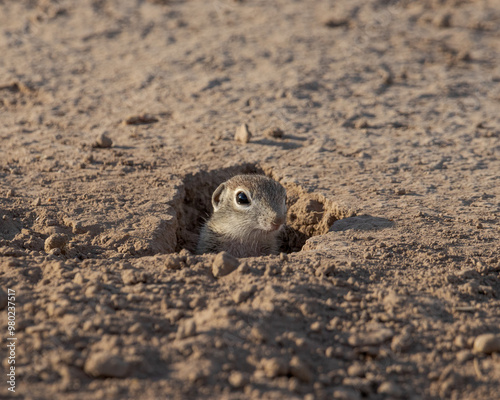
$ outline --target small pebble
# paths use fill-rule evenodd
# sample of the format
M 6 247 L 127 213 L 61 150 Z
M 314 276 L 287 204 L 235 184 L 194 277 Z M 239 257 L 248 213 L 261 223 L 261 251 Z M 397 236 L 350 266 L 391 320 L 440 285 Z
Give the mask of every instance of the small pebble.
M 232 387 L 236 388 L 240 388 L 244 386 L 248 381 L 243 373 L 242 373 L 238 371 L 233 371 L 230 375 L 228 379 L 229 382 Z
M 89 285 L 85 291 L 85 296 L 91 298 L 95 297 L 99 291 L 100 290 L 99 286 L 95 285 Z
M 182 264 L 180 259 L 177 257 L 173 256 L 171 257 L 170 257 L 166 260 L 165 265 L 167 269 L 176 270 L 178 270 L 182 268 Z
M 238 268 L 239 264 L 239 260 L 230 254 L 224 251 L 217 254 L 213 262 L 212 267 L 212 272 L 214 277 L 217 278 L 225 276 L 229 274 Z
M 289 370 L 285 361 L 281 359 L 277 358 L 271 358 L 269 359 L 263 359 L 261 362 L 261 366 L 264 372 L 266 377 L 270 378 L 274 378 L 278 376 L 282 376 L 287 375 Z
M 401 388 L 396 384 L 395 383 L 386 381 L 381 384 L 378 389 L 378 393 L 390 396 L 396 397 L 400 397 L 404 395 L 404 394 Z
M 84 366 L 84 371 L 90 376 L 102 378 L 111 377 L 122 378 L 126 376 L 128 371 L 128 363 L 119 356 L 106 351 L 101 351 L 103 352 L 91 353 L 87 359 Z
M 52 249 L 47 252 L 50 255 L 55 256 L 59 256 L 63 253 L 62 252 L 60 248 L 54 248 Z
M 314 332 L 319 332 L 321 331 L 323 327 L 321 323 L 322 322 L 317 321 L 313 323 L 312 322 L 310 329 Z
M 440 385 L 440 397 L 443 398 L 448 398 L 452 397 L 450 395 L 453 390 L 460 384 L 459 378 L 455 375 L 451 375 L 451 376 L 443 381 Z
M 242 124 L 237 130 L 234 137 L 235 141 L 245 144 L 249 142 L 251 138 L 252 135 L 248 128 L 247 124 Z
M 489 354 L 496 352 L 500 352 L 500 335 L 491 334 L 491 333 L 489 334 L 484 334 L 477 336 L 474 342 L 473 348 L 474 352 L 478 353 L 482 353 Z
M 391 329 L 385 328 L 378 329 L 380 330 L 370 332 L 366 332 L 362 334 L 353 334 L 348 338 L 348 342 L 351 346 L 355 347 L 364 346 L 377 346 L 390 339 L 394 336 L 394 332 Z
M 98 135 L 93 147 L 98 148 L 108 148 L 112 147 L 113 143 L 111 139 L 107 136 L 108 132 L 102 132 L 102 133 Z
M 53 249 L 57 249 L 62 250 L 66 245 L 68 241 L 68 239 L 66 235 L 60 233 L 56 233 L 51 235 L 45 240 L 44 248 L 47 253 L 51 251 Z
M 274 276 L 280 274 L 281 270 L 279 266 L 278 265 L 270 264 L 271 265 L 267 265 L 265 271 L 265 276 Z
M 333 263 L 329 262 L 323 262 L 322 264 L 318 266 L 315 272 L 315 275 L 319 277 L 325 277 L 333 275 L 335 271 L 335 266 Z
M 473 355 L 470 350 L 465 349 L 460 351 L 456 354 L 456 358 L 459 363 L 463 363 L 473 358 Z
M 254 326 L 253 326 L 250 332 L 250 338 L 255 342 L 260 344 L 268 341 L 268 335 L 267 331 L 260 325 L 258 324 Z
M 243 302 L 247 300 L 255 291 L 256 290 L 256 286 L 255 285 L 251 285 L 248 289 L 244 289 L 235 291 L 232 296 L 234 302 L 238 304 Z
M 352 377 L 363 377 L 365 374 L 365 368 L 360 364 L 356 364 L 358 363 L 351 365 L 347 370 L 347 374 Z
M 363 299 L 358 295 L 356 294 L 351 291 L 349 291 L 344 297 L 346 301 L 351 302 L 359 302 Z
M 142 324 L 138 322 L 130 326 L 130 327 L 127 332 L 130 334 L 134 335 L 138 335 L 144 332 L 144 328 Z
M 459 335 L 454 339 L 453 344 L 456 346 L 460 348 L 466 348 L 467 346 L 467 342 L 466 338 L 462 335 Z
M 250 267 L 249 266 L 246 262 L 242 262 L 237 269 L 240 274 L 246 274 L 250 271 Z
M 138 276 L 134 270 L 129 269 L 124 271 L 123 271 L 121 275 L 123 283 L 126 285 L 132 285 L 138 283 Z
M 40 206 L 41 204 L 41 200 L 39 197 L 35 199 L 32 204 L 34 205 L 32 206 Z
M 83 275 L 79 272 L 77 272 L 74 277 L 73 280 L 73 282 L 79 285 L 82 285 L 84 283 L 84 279 Z
M 390 289 L 387 294 L 382 300 L 385 306 L 396 306 L 402 303 L 403 302 L 403 298 L 397 294 L 394 290 Z
M 177 332 L 176 337 L 177 340 L 195 336 L 196 334 L 197 329 L 195 321 L 192 319 L 190 319 L 185 321 L 182 325 L 180 325 Z
M 292 377 L 288 379 L 288 390 L 292 392 L 299 392 L 300 390 L 300 382 L 297 378 L 293 377 Z

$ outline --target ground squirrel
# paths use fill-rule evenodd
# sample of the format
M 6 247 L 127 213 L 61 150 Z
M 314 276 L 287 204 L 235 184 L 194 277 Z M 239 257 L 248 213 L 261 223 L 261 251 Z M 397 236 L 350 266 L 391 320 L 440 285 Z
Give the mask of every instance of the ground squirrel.
M 212 202 L 214 213 L 201 229 L 197 250 L 197 254 L 225 251 L 237 257 L 251 257 L 278 253 L 278 236 L 286 220 L 286 191 L 282 185 L 267 177 L 260 175 L 237 175 L 217 187 L 212 196 Z

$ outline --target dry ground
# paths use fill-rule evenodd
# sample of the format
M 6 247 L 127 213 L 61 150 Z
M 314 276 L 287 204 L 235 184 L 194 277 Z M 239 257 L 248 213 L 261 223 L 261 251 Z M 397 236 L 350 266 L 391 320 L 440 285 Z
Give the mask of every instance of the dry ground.
M 16 291 L 16 392 L 12 398 L 27 399 L 248 399 L 497 399 L 500 385 L 500 349 L 490 355 L 472 348 L 477 335 L 500 332 L 500 263 L 499 259 L 500 171 L 500 3 L 494 0 L 360 1 L 102 0 L 0 0 L 0 286 L 2 375 L 7 372 L 7 289 Z M 210 211 L 210 193 L 225 178 L 244 171 L 264 173 L 280 181 L 289 191 L 289 224 L 296 232 L 285 237 L 282 256 L 241 259 L 237 271 L 216 280 L 211 273 L 212 255 L 193 256 L 198 229 Z M 254 135 L 247 145 L 233 141 L 234 131 L 245 122 Z M 96 140 L 105 131 L 113 146 L 96 147 Z M 283 129 L 283 139 L 265 135 L 269 128 Z M 0 398 L 11 396 L 3 376 Z

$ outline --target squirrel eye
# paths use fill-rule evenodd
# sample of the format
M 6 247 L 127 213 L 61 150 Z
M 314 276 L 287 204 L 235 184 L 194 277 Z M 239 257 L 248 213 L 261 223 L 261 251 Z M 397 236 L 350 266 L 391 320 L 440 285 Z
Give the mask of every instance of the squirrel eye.
M 250 203 L 250 201 L 245 193 L 241 191 L 238 191 L 236 195 L 236 200 L 237 204 L 244 205 L 249 205 Z

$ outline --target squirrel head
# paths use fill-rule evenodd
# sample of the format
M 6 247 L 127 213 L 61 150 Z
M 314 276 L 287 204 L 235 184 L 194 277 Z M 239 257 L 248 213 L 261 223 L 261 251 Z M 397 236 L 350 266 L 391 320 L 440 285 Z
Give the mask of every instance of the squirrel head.
M 260 175 L 238 175 L 219 185 L 212 195 L 212 204 L 214 208 L 213 218 L 217 220 L 218 225 L 224 233 L 231 233 L 231 236 L 241 238 L 248 235 L 269 234 L 273 235 L 278 233 L 286 221 L 286 190 L 281 184 L 267 177 Z

